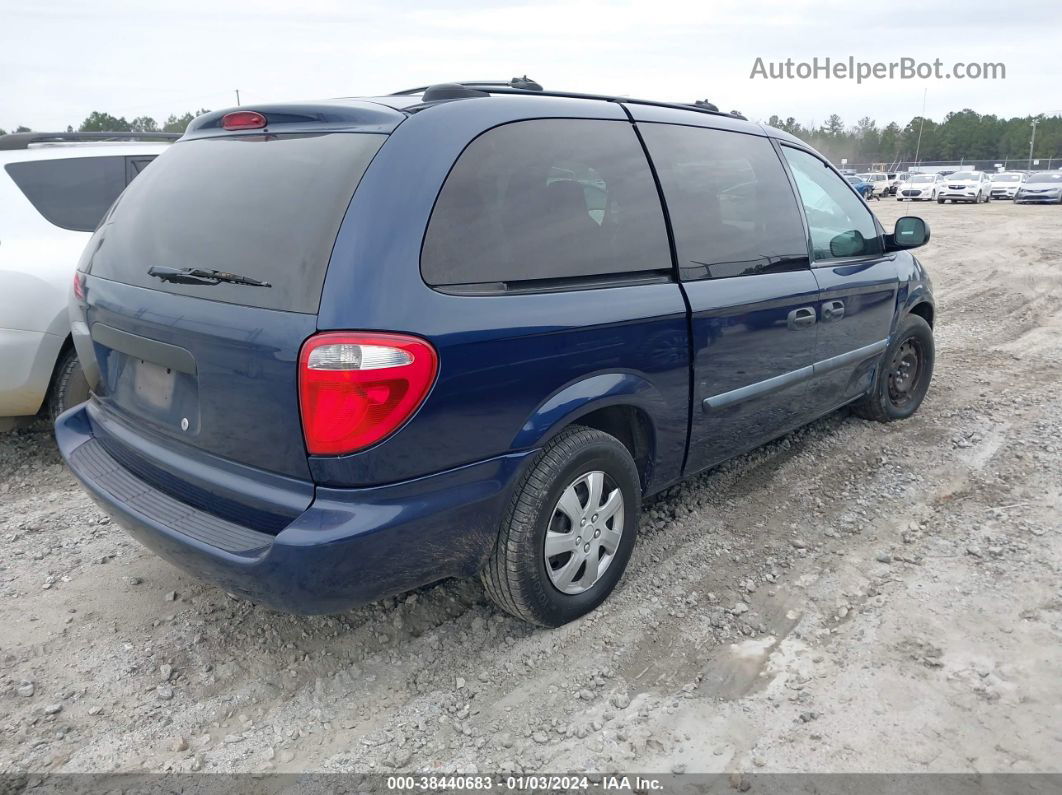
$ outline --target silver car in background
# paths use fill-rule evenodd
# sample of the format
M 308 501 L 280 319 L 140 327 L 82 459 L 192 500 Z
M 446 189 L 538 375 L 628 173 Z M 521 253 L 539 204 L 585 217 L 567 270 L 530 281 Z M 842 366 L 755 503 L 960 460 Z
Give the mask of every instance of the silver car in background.
M 1027 180 L 1025 172 L 1001 172 L 990 175 L 990 194 L 992 199 L 1013 199 L 1023 183 Z
M 1014 199 L 1016 204 L 1035 203 L 1055 203 L 1062 204 L 1062 171 L 1044 171 L 1029 174 L 1024 183 L 1016 193 Z

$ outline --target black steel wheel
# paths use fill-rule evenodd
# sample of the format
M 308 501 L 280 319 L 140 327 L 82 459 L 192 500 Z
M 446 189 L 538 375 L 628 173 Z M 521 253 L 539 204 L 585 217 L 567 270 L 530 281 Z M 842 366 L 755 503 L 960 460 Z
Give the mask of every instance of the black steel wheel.
M 853 412 L 862 417 L 882 422 L 888 422 L 910 417 L 920 406 L 928 390 L 932 377 L 934 362 L 934 345 L 932 328 L 922 317 L 911 314 L 905 317 L 880 362 L 871 388 L 865 397 L 853 406 Z

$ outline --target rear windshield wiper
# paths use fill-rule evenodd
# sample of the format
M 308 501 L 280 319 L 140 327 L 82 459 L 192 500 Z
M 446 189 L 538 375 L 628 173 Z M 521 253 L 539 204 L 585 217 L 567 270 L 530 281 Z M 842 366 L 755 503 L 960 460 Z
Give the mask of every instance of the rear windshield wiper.
M 231 273 L 210 269 L 186 268 L 176 268 L 153 266 L 147 270 L 149 275 L 165 282 L 184 284 L 207 285 L 215 285 L 223 282 L 233 284 L 250 286 L 271 287 L 270 283 Z

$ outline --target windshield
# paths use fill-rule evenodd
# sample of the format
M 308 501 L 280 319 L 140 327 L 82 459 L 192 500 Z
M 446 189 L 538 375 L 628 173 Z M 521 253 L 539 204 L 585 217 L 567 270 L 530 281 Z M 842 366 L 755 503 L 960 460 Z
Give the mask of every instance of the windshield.
M 858 177 L 850 176 L 846 179 L 853 185 L 857 185 L 864 181 Z
M 957 172 L 948 177 L 949 180 L 978 180 L 981 175 L 977 172 Z
M 908 182 L 913 183 L 932 183 L 936 178 L 932 175 L 916 175 L 909 178 Z
M 1020 181 L 1020 175 L 1014 174 L 997 174 L 992 176 L 992 182 L 1016 182 Z
M 1027 183 L 1042 184 L 1049 184 L 1054 185 L 1062 183 L 1062 173 L 1056 173 L 1051 173 L 1031 175 L 1026 179 Z
M 329 258 L 341 223 L 361 175 L 387 136 L 378 134 L 330 133 L 217 137 L 175 143 L 126 189 L 89 243 L 81 268 L 98 277 L 166 292 L 264 308 L 316 313 Z M 160 280 L 149 275 L 149 268 L 218 270 L 269 283 L 270 287 L 224 283 L 207 286 Z

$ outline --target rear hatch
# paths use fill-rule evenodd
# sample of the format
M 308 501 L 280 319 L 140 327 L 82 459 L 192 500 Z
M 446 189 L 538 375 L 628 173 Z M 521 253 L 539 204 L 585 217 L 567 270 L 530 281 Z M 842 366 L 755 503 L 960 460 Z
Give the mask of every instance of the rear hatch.
M 85 323 L 99 373 L 90 410 L 98 437 L 114 458 L 160 489 L 181 497 L 212 489 L 209 483 L 190 485 L 179 473 L 197 471 L 189 462 L 201 460 L 206 471 L 234 472 L 250 483 L 260 471 L 266 483 L 308 482 L 310 478 L 299 415 L 297 362 L 301 343 L 315 332 L 323 281 L 338 230 L 358 181 L 386 137 L 377 123 L 370 132 L 300 130 L 233 135 L 211 133 L 179 141 L 137 178 L 116 203 L 87 247 L 81 263 L 83 293 L 74 315 Z M 230 274 L 222 277 L 189 274 L 185 269 Z M 260 507 L 263 495 L 248 495 L 246 502 Z M 228 496 L 240 502 L 239 487 Z

